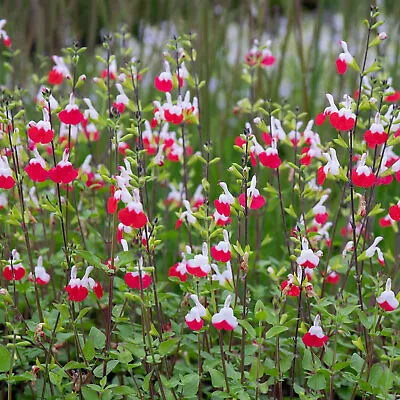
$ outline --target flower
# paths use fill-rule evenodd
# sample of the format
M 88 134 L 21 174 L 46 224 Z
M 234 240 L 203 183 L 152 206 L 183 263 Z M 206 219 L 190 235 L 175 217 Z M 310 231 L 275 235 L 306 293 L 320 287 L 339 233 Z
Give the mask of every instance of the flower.
M 353 169 L 351 178 L 355 186 L 367 188 L 373 186 L 376 181 L 376 177 L 371 168 L 365 165 L 367 156 L 367 153 L 364 153 L 361 158 L 359 162 L 357 167 Z
M 195 255 L 194 259 L 189 260 L 186 266 L 188 273 L 197 277 L 203 277 L 207 276 L 211 269 L 209 262 L 208 255 L 208 247 L 205 241 L 202 246 L 202 254 Z
M 230 331 L 235 329 L 238 325 L 237 319 L 234 315 L 233 310 L 230 306 L 231 300 L 232 299 L 231 295 L 228 295 L 225 301 L 224 306 L 220 311 L 212 316 L 212 322 L 213 326 L 219 330 L 223 330 Z
M 381 236 L 377 236 L 379 237 L 376 237 L 373 243 L 365 252 L 365 254 L 367 258 L 372 258 L 374 255 L 377 251 L 378 261 L 382 266 L 384 266 L 384 257 L 382 252 L 378 245 L 383 239 L 383 237 Z
M 190 224 L 195 224 L 197 220 L 192 211 L 190 205 L 189 200 L 188 202 L 185 198 L 183 201 L 183 203 L 186 209 L 187 210 L 183 212 L 177 222 L 176 221 L 175 229 L 178 229 L 182 224 L 184 218 L 186 218 L 187 222 Z
M 305 345 L 305 346 L 312 347 L 320 347 L 324 346 L 327 342 L 328 341 L 328 337 L 324 334 L 322 328 L 319 326 L 320 322 L 320 316 L 319 314 L 315 317 L 313 326 L 311 327 L 307 333 L 303 336 L 302 340 Z
M 102 289 L 99 283 L 94 281 L 94 279 L 89 277 L 90 272 L 93 270 L 93 266 L 88 266 L 82 279 L 77 278 L 77 267 L 74 265 L 71 269 L 71 277 L 69 282 L 66 287 L 66 291 L 68 292 L 69 296 L 68 300 L 73 301 L 80 302 L 86 299 L 88 295 L 88 290 L 89 286 L 94 292 L 98 299 L 102 297 Z
M 25 275 L 25 269 L 22 264 L 21 262 L 16 261 L 20 261 L 21 257 L 16 249 L 12 249 L 11 256 L 9 262 L 10 264 L 5 266 L 5 267 L 2 272 L 3 277 L 7 280 L 10 281 L 14 280 L 18 281 L 22 279 Z
M 39 256 L 37 264 L 37 266 L 35 266 L 35 273 L 36 283 L 40 285 L 46 285 L 49 283 L 50 279 L 50 275 L 48 274 L 43 266 L 43 260 L 42 256 Z M 29 273 L 29 280 L 33 282 L 34 278 L 32 273 Z
M 6 32 L 3 28 L 7 21 L 5 19 L 1 19 L 0 22 L 0 39 L 2 39 L 4 44 L 7 48 L 10 48 L 11 46 L 11 40 L 9 36 L 8 36 Z
M 323 195 L 320 200 L 312 209 L 313 214 L 315 218 L 315 220 L 318 224 L 323 225 L 327 222 L 328 218 L 328 212 L 327 214 L 326 207 L 322 204 L 328 199 L 328 195 Z
M 220 195 L 218 199 L 214 201 L 214 204 L 216 208 L 218 214 L 227 217 L 229 217 L 231 212 L 230 208 L 231 204 L 233 204 L 235 199 L 229 191 L 225 182 L 219 182 L 219 184 L 223 190 L 225 192 L 224 193 Z
M 389 216 L 395 221 L 399 221 L 400 219 L 400 199 L 397 203 L 389 208 Z
M 186 282 L 187 278 L 187 263 L 185 255 L 186 254 L 182 252 L 182 261 L 175 264 L 169 269 L 168 276 L 171 277 L 176 277 L 182 282 Z M 186 252 L 191 255 L 191 250 L 190 246 L 186 246 Z
M 231 257 L 231 245 L 230 245 L 228 232 L 227 232 L 224 228 L 223 233 L 224 240 L 219 242 L 217 246 L 212 246 L 211 251 L 211 256 L 216 260 L 222 262 L 226 262 L 230 261 Z
M 73 168 L 72 164 L 68 161 L 69 155 L 69 150 L 70 149 L 66 148 L 63 153 L 62 160 L 54 167 L 50 169 L 49 173 L 49 177 L 53 182 L 58 183 L 68 184 L 72 182 L 78 175 L 78 170 Z
M 37 123 L 30 121 L 28 125 L 28 137 L 35 143 L 45 144 L 49 143 L 53 140 L 54 136 L 54 132 L 51 128 L 49 117 L 49 113 L 45 106 L 42 110 L 43 114 L 43 119 Z
M 371 148 L 375 148 L 375 146 L 383 144 L 387 141 L 388 137 L 388 135 L 385 131 L 383 126 L 380 122 L 380 114 L 376 112 L 375 118 L 375 122 L 371 125 L 370 129 L 365 132 L 364 135 L 364 139 L 369 147 Z
M 263 196 L 261 195 L 256 187 L 256 175 L 254 175 L 250 183 L 250 187 L 248 188 L 247 189 L 247 199 L 248 205 L 250 201 L 249 207 L 254 210 L 258 209 L 264 206 L 265 204 L 265 200 Z M 243 192 L 238 198 L 239 202 L 244 209 L 245 207 L 245 196 Z
M 63 58 L 55 55 L 54 56 L 53 54 L 52 59 L 55 64 L 51 70 L 48 74 L 48 82 L 52 85 L 59 85 L 63 82 L 64 78 L 69 78 L 70 74 L 69 70 L 64 61 Z
M 115 85 L 119 93 L 116 98 L 115 102 L 113 103 L 113 107 L 115 107 L 121 115 L 123 113 L 125 109 L 129 102 L 129 98 L 126 95 L 121 84 L 118 83 Z
M 340 276 L 336 271 L 332 271 L 330 266 L 328 266 L 327 271 L 328 274 L 326 278 L 326 282 L 329 283 L 336 285 L 339 281 L 340 280 Z
M 118 218 L 120 222 L 127 226 L 130 226 L 136 229 L 139 229 L 146 225 L 148 221 L 146 214 L 143 211 L 143 207 L 140 198 L 138 189 L 133 189 L 133 198 L 130 194 L 123 184 L 119 194 L 115 193 L 114 196 L 116 195 L 119 196 L 122 201 L 128 205 L 118 212 Z
M 164 65 L 165 71 L 163 72 L 159 75 L 155 77 L 154 84 L 157 90 L 158 90 L 162 92 L 170 92 L 172 89 L 173 84 L 172 81 L 172 75 L 170 70 L 170 66 L 168 62 L 164 60 Z
M 202 317 L 206 316 L 207 312 L 204 306 L 200 303 L 197 295 L 192 294 L 190 297 L 195 303 L 195 307 L 193 307 L 185 317 L 185 321 L 188 327 L 192 330 L 196 331 L 200 330 L 203 326 L 204 322 L 203 323 Z
M 337 60 L 336 59 L 336 64 L 337 70 L 339 74 L 343 74 L 345 73 L 347 69 L 347 65 L 352 63 L 353 62 L 353 58 L 348 49 L 347 43 L 345 41 L 341 41 L 339 42 L 343 50 L 343 52 L 339 54 L 339 56 Z
M 222 287 L 225 283 L 233 281 L 233 277 L 231 265 L 230 261 L 226 261 L 226 270 L 221 273 L 220 272 L 218 266 L 212 262 L 211 266 L 215 273 L 215 274 L 212 275 L 212 281 L 217 280 Z
M 394 293 L 391 289 L 391 278 L 388 278 L 386 283 L 386 287 L 384 292 L 377 298 L 378 305 L 383 309 L 388 312 L 394 311 L 394 310 L 398 308 L 399 304 L 399 302 L 396 298 L 396 297 Z
M 293 274 L 289 274 L 286 280 L 281 283 L 281 289 L 283 294 L 287 296 L 296 297 L 300 295 L 301 288 L 295 284 L 295 282 L 299 282 L 298 283 L 302 281 L 302 272 L 301 267 L 297 267 L 297 274 L 296 278 Z
M 152 279 L 150 275 L 143 271 L 143 258 L 140 256 L 138 264 L 135 271 L 131 272 L 127 272 L 124 277 L 125 282 L 129 288 L 136 289 L 140 290 L 142 288 L 143 290 L 149 287 L 152 283 Z M 124 250 L 127 251 L 126 241 L 122 241 L 124 248 Z
M 258 157 L 260 162 L 262 165 L 272 169 L 278 168 L 282 162 L 278 154 L 277 146 L 277 142 L 274 137 L 271 142 L 271 146 L 265 151 L 258 143 L 254 135 L 252 139 L 254 145 L 255 151 Z
M 44 159 L 40 155 L 35 147 L 33 150 L 33 152 L 35 156 L 34 158 L 30 159 L 29 164 L 25 167 L 25 171 L 31 179 L 35 182 L 41 182 L 45 181 L 48 177 L 49 176 L 49 172 L 46 168 L 46 163 Z
M 8 160 L 6 156 L 0 156 L 0 188 L 8 190 L 13 188 L 15 184 L 15 180 L 12 176 L 12 172 L 8 162 Z
M 321 251 L 314 253 L 311 248 L 310 250 L 309 247 L 309 243 L 307 239 L 308 238 L 303 237 L 302 240 L 302 248 L 300 256 L 296 259 L 297 264 L 302 267 L 315 268 L 319 263 L 319 257 L 323 255 Z
M 77 105 L 74 104 L 74 93 L 71 93 L 70 98 L 69 104 L 65 107 L 65 109 L 58 113 L 58 116 L 61 122 L 67 125 L 76 125 L 80 124 L 83 120 L 84 116 L 80 111 Z

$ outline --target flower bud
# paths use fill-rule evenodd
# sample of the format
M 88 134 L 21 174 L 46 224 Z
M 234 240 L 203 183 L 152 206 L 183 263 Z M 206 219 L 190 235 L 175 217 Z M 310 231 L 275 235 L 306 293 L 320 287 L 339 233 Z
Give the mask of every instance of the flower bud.
M 378 37 L 380 41 L 383 41 L 387 39 L 387 36 L 386 32 L 381 32 Z

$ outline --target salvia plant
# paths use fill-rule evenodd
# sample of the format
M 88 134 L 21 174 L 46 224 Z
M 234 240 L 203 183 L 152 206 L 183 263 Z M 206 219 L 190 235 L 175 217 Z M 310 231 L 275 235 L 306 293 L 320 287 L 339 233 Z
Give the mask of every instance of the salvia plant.
M 374 6 L 364 24 L 363 54 L 354 54 L 352 38 L 343 38 L 329 61 L 340 77 L 352 75 L 354 93 L 319 93 L 315 116 L 285 102 L 271 101 L 269 93 L 257 90 L 280 60 L 272 44 L 254 40 L 241 64 L 244 97 L 236 99 L 233 115 L 239 121 L 229 134 L 234 142 L 231 165 L 225 165 L 226 154 L 215 152 L 214 144 L 222 133 L 204 129 L 203 98 L 208 83 L 200 78 L 194 32 L 172 37 L 158 56 L 157 71 L 149 71 L 129 44 L 129 33 L 106 34 L 95 62 L 77 42 L 46 61 L 46 74 L 37 73 L 35 94 L 5 78 L 0 97 L 0 177 L 1 319 L 0 372 L 2 398 L 81 399 L 352 399 L 356 398 L 393 399 L 400 392 L 399 301 L 400 230 L 400 158 L 396 153 L 400 144 L 399 92 L 393 88 L 380 47 L 388 35 L 380 29 L 384 21 Z M 0 22 L 3 55 L 11 72 L 16 57 L 5 20 Z M 144 79 L 152 81 L 152 102 L 144 101 Z M 93 77 L 81 67 L 84 60 L 95 65 Z

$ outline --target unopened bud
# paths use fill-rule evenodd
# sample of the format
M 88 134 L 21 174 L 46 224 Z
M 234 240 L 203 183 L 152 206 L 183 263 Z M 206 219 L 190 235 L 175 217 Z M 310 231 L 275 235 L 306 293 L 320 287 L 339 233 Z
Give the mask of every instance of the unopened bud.
M 257 117 L 253 119 L 254 124 L 257 125 L 261 123 L 261 119 L 258 117 Z
M 383 41 L 387 39 L 387 35 L 386 32 L 381 32 L 378 37 L 379 39 L 379 40 Z

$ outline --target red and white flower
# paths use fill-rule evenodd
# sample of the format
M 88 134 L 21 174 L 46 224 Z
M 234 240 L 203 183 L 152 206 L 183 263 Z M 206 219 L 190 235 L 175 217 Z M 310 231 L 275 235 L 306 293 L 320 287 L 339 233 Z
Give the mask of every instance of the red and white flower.
M 307 239 L 308 238 L 303 237 L 302 240 L 302 249 L 299 257 L 297 257 L 296 261 L 298 265 L 304 268 L 306 267 L 311 268 L 315 268 L 319 263 L 320 257 L 322 256 L 322 252 L 320 250 L 315 253 L 314 253 L 312 249 L 309 249 L 309 243 Z
M 212 316 L 212 322 L 213 326 L 219 330 L 223 330 L 230 331 L 235 329 L 238 325 L 237 319 L 234 315 L 233 310 L 230 305 L 232 299 L 231 295 L 228 295 L 225 301 L 224 306 L 220 311 Z
M 47 109 L 48 109 L 49 105 L 50 105 L 51 112 L 52 111 L 56 110 L 59 106 L 58 102 L 57 101 L 51 93 L 48 98 L 48 103 L 45 99 L 43 95 L 44 91 L 45 91 L 49 90 L 43 85 L 39 88 L 39 90 L 34 99 L 34 101 Z
M 0 39 L 3 40 L 4 45 L 8 48 L 12 47 L 11 46 L 11 40 L 7 33 L 3 28 L 7 21 L 5 19 L 1 19 L 0 22 Z
M 25 269 L 21 262 L 21 258 L 17 250 L 13 249 L 11 253 L 11 258 L 10 256 L 9 264 L 5 266 L 2 272 L 3 277 L 7 280 L 10 281 L 14 280 L 18 281 L 22 279 L 25 275 Z
M 336 271 L 332 271 L 330 266 L 328 266 L 327 270 L 327 274 L 328 274 L 325 280 L 326 280 L 327 283 L 331 283 L 331 284 L 335 285 L 339 282 L 340 278 L 340 276 Z
M 339 42 L 343 50 L 343 52 L 339 54 L 339 56 L 337 60 L 336 59 L 336 64 L 337 70 L 339 74 L 343 74 L 345 73 L 347 69 L 347 65 L 351 64 L 353 62 L 353 58 L 348 49 L 347 43 L 345 41 L 341 41 Z
M 57 163 L 56 167 L 51 168 L 49 172 L 49 177 L 53 182 L 57 183 L 70 184 L 73 180 L 77 178 L 78 174 L 78 170 L 73 168 L 72 164 L 68 161 L 69 155 L 69 150 L 70 149 L 66 148 L 63 153 L 62 160 L 58 163 Z
M 380 218 L 379 223 L 382 228 L 385 228 L 393 225 L 394 223 L 395 225 L 395 220 L 391 218 L 390 214 L 388 214 L 384 217 Z
M 181 282 L 185 282 L 187 279 L 187 263 L 185 253 L 182 252 L 182 260 L 179 262 L 175 264 L 169 269 L 168 276 L 171 277 L 178 277 Z M 186 252 L 191 255 L 191 250 L 190 246 L 186 246 Z
M 115 102 L 113 103 L 113 107 L 115 107 L 121 115 L 123 113 L 125 109 L 129 102 L 129 98 L 128 97 L 125 93 L 121 84 L 118 83 L 115 85 L 119 93 L 116 98 Z
M 282 162 L 279 156 L 277 148 L 277 142 L 275 138 L 272 139 L 271 146 L 264 150 L 258 143 L 254 135 L 252 139 L 254 146 L 254 150 L 258 157 L 260 162 L 262 165 L 272 169 L 278 168 Z
M 7 197 L 4 193 L 0 193 L 0 210 L 5 209 L 7 207 L 8 203 Z
M 35 182 L 43 182 L 47 179 L 49 175 L 49 171 L 46 168 L 46 163 L 44 159 L 40 155 L 35 147 L 34 149 L 33 147 L 33 152 L 35 156 L 34 158 L 30 159 L 29 164 L 25 167 L 25 171 L 28 175 L 30 179 Z
M 228 233 L 224 228 L 223 233 L 224 240 L 219 242 L 216 246 L 212 246 L 211 251 L 211 256 L 216 260 L 222 262 L 226 262 L 230 261 L 231 257 L 231 247 Z
M 50 275 L 48 274 L 43 266 L 43 259 L 41 255 L 38 259 L 37 266 L 35 266 L 35 273 L 36 283 L 40 285 L 46 285 L 49 283 L 50 279 Z M 34 278 L 33 274 L 29 272 L 29 280 L 33 282 Z
M 61 122 L 67 125 L 77 125 L 81 123 L 83 121 L 84 117 L 82 113 L 80 112 L 79 108 L 74 102 L 74 93 L 71 93 L 70 98 L 69 104 L 62 111 L 58 113 L 58 116 Z
M 324 334 L 322 328 L 318 325 L 320 325 L 320 316 L 319 314 L 315 317 L 313 326 L 311 327 L 307 333 L 303 336 L 302 340 L 306 347 L 320 347 L 324 346 L 327 342 L 329 337 Z
M 375 148 L 375 146 L 383 144 L 387 141 L 388 137 L 388 135 L 385 131 L 383 126 L 380 121 L 380 114 L 376 112 L 375 118 L 375 122 L 371 125 L 370 129 L 365 132 L 364 135 L 364 139 L 369 147 L 371 148 Z
M 125 186 L 122 186 L 120 198 L 125 204 L 126 202 L 126 207 L 122 209 L 118 212 L 118 218 L 120 222 L 127 226 L 130 226 L 136 229 L 139 229 L 146 225 L 148 221 L 146 214 L 143 211 L 143 207 L 141 202 L 139 193 L 138 189 L 133 189 L 133 196 L 131 196 Z
M 204 277 L 208 275 L 211 269 L 209 262 L 208 251 L 208 247 L 205 241 L 202 246 L 202 254 L 198 254 L 192 259 L 187 262 L 187 271 L 188 273 L 197 277 Z
M 400 181 L 400 159 L 394 163 L 391 168 L 392 168 L 392 171 L 395 172 L 396 179 L 399 183 Z
M 297 274 L 296 278 L 293 274 L 288 274 L 287 279 L 281 283 L 281 288 L 283 295 L 294 297 L 296 297 L 300 295 L 301 288 L 302 287 L 298 286 L 302 280 L 302 272 L 301 267 L 297 267 Z
M 150 275 L 143 271 L 143 259 L 141 256 L 139 259 L 138 265 L 135 270 L 131 272 L 127 272 L 124 277 L 125 282 L 129 288 L 141 290 L 141 288 L 144 290 L 150 286 L 152 282 L 152 279 Z M 124 247 L 124 251 L 127 251 L 127 245 L 124 245 L 122 241 Z
M 227 283 L 231 283 L 233 279 L 233 275 L 230 261 L 226 261 L 226 268 L 221 274 L 217 265 L 213 263 L 211 265 L 212 269 L 216 273 L 212 274 L 212 281 L 217 280 L 221 286 L 223 286 Z
M 63 58 L 55 55 L 54 56 L 53 54 L 52 59 L 55 64 L 52 69 L 48 74 L 48 82 L 53 85 L 59 85 L 63 82 L 64 78 L 69 79 L 71 75 L 70 74 L 69 70 L 64 61 Z
M 364 153 L 361 158 L 356 168 L 353 169 L 352 174 L 352 180 L 355 186 L 367 188 L 373 186 L 376 181 L 376 177 L 371 168 L 365 165 L 367 157 L 367 153 Z
M 191 209 L 190 203 L 185 198 L 183 201 L 183 204 L 186 209 L 180 216 L 176 223 L 175 228 L 176 229 L 178 229 L 182 224 L 184 219 L 186 218 L 187 222 L 190 224 L 195 224 L 197 220 L 193 213 Z
M 207 315 L 207 311 L 204 306 L 200 303 L 198 298 L 197 295 L 192 294 L 190 297 L 194 302 L 195 303 L 195 307 L 193 307 L 185 317 L 185 321 L 188 327 L 192 330 L 196 331 L 200 330 L 203 326 L 204 322 L 201 318 Z
M 54 136 L 54 132 L 51 128 L 48 109 L 44 107 L 42 110 L 43 114 L 43 119 L 37 123 L 31 120 L 28 125 L 28 135 L 29 139 L 33 141 L 36 145 L 37 143 L 44 144 L 48 144 L 53 140 Z
M 328 195 L 323 195 L 320 200 L 312 209 L 313 214 L 315 219 L 316 224 L 324 225 L 327 221 L 328 219 L 328 215 L 326 207 L 324 206 L 324 202 L 328 199 Z
M 218 199 L 214 201 L 214 204 L 216 208 L 218 214 L 227 217 L 229 217 L 231 212 L 230 208 L 231 204 L 233 204 L 235 200 L 233 196 L 229 191 L 226 183 L 224 182 L 219 182 L 219 186 L 223 189 L 224 193 L 220 195 Z
M 108 76 L 110 80 L 116 80 L 117 76 L 117 64 L 115 59 L 113 59 L 109 64 L 108 69 L 106 68 L 102 71 L 101 76 L 102 79 L 106 79 L 107 77 Z
M 12 176 L 12 172 L 8 162 L 8 158 L 5 156 L 0 156 L 0 188 L 8 190 L 13 188 L 15 184 L 15 180 Z
M 172 90 L 173 84 L 172 80 L 172 76 L 169 63 L 166 61 L 164 61 L 164 69 L 166 70 L 159 75 L 155 77 L 154 84 L 157 90 L 161 91 L 162 92 L 169 92 Z
M 251 209 L 255 210 L 260 208 L 264 206 L 265 204 L 265 200 L 263 196 L 261 195 L 256 187 L 256 175 L 254 175 L 250 183 L 250 187 L 248 188 L 247 189 L 247 206 Z M 239 202 L 244 209 L 245 207 L 245 196 L 243 192 L 238 198 Z
M 389 208 L 389 216 L 395 221 L 400 221 L 400 199 L 397 203 Z
M 66 289 L 69 295 L 68 300 L 73 301 L 80 302 L 86 299 L 89 293 L 88 289 L 91 288 L 94 292 L 97 298 L 100 299 L 103 293 L 100 283 L 96 282 L 93 278 L 89 277 L 90 272 L 93 270 L 93 266 L 88 266 L 82 279 L 77 278 L 77 267 L 74 265 L 71 269 L 71 277 Z
M 385 265 L 384 258 L 383 254 L 381 250 L 378 246 L 378 245 L 383 239 L 383 237 L 381 236 L 377 236 L 379 237 L 376 237 L 373 243 L 365 252 L 366 257 L 368 258 L 372 258 L 376 251 L 378 258 L 378 262 L 383 266 Z
M 386 287 L 384 292 L 377 298 L 378 305 L 383 309 L 388 312 L 394 311 L 394 310 L 398 308 L 399 304 L 399 302 L 396 297 L 394 293 L 391 289 L 391 278 L 388 278 L 386 283 Z
M 202 185 L 199 185 L 196 189 L 193 195 L 192 201 L 193 205 L 193 209 L 197 210 L 198 209 L 204 204 L 205 200 L 205 198 L 203 194 L 202 195 L 203 187 Z

